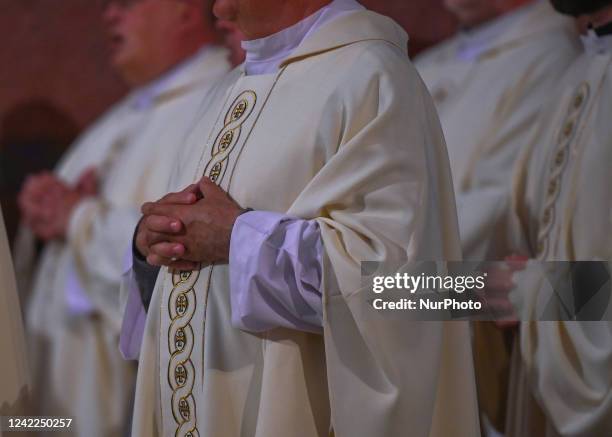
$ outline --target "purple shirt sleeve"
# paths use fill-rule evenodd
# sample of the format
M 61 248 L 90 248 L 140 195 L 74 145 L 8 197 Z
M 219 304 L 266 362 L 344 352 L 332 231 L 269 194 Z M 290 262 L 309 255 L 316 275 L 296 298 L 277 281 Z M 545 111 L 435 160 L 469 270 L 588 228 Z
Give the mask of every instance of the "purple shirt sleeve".
M 122 294 L 127 294 L 127 300 L 125 307 L 122 324 L 119 342 L 119 348 L 122 355 L 125 360 L 138 360 L 143 337 L 147 313 L 134 272 L 132 261 L 132 249 L 126 255 L 124 262 L 124 271 L 121 282 Z
M 323 314 L 322 296 L 320 290 L 321 283 L 323 246 L 318 225 L 314 220 L 302 220 L 271 212 L 253 211 L 244 214 L 237 219 L 232 232 L 230 248 L 230 275 L 232 322 L 234 327 L 253 332 L 260 332 L 282 327 L 309 332 L 321 333 Z
M 122 355 L 125 360 L 138 360 L 143 337 L 147 314 L 144 306 L 142 302 L 140 292 L 132 278 L 125 278 L 123 279 L 134 283 L 128 290 L 127 304 L 125 309 L 121 331 L 120 335 L 119 348 Z M 131 272 L 127 275 L 131 275 Z
M 65 295 L 68 313 L 74 316 L 80 316 L 82 317 L 94 314 L 96 310 L 91 300 L 85 291 L 79 278 L 76 272 L 73 263 L 68 268 Z

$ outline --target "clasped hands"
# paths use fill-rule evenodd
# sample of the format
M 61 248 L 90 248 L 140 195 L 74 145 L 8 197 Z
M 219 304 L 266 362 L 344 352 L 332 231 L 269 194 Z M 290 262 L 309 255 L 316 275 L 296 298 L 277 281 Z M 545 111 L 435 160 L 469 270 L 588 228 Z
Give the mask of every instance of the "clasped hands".
M 529 258 L 515 254 L 507 257 L 502 265 L 496 263 L 488 272 L 486 297 L 485 302 L 489 309 L 493 311 L 498 318 L 495 323 L 499 329 L 510 329 L 519 326 L 518 316 L 514 307 L 510 300 L 510 295 L 517 285 L 514 281 L 514 274 L 525 269 Z
M 231 234 L 236 218 L 245 211 L 230 196 L 207 177 L 203 177 L 197 184 L 191 185 L 180 192 L 168 194 L 156 202 L 145 203 L 142 207 L 143 216 L 136 230 L 136 248 L 149 264 L 157 266 L 166 266 L 172 269 L 184 271 L 196 270 L 203 264 L 228 263 Z
M 84 171 L 74 185 L 70 185 L 63 181 L 55 175 L 49 172 L 43 172 L 39 174 L 28 176 L 18 196 L 18 201 L 23 223 L 39 238 L 45 241 L 65 238 L 72 213 L 75 207 L 85 198 L 97 195 L 98 189 L 98 177 L 95 169 L 91 168 Z

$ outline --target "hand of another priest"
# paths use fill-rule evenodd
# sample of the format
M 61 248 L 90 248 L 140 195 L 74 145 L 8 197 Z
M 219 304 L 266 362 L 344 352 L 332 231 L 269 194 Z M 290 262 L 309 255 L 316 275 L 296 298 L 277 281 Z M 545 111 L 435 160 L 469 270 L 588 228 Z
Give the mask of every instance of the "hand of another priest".
M 51 172 L 43 172 L 35 175 L 28 175 L 18 195 L 18 203 L 21 214 L 21 218 L 27 227 L 32 228 L 40 222 L 48 219 L 48 215 L 50 211 L 48 207 L 52 191 L 60 184 L 56 177 Z
M 95 194 L 91 189 L 91 182 L 92 176 L 87 176 L 89 187 L 87 192 L 82 192 L 77 188 L 72 188 L 51 173 L 46 172 L 31 176 L 27 179 L 19 196 L 19 203 L 24 221 L 39 238 L 46 241 L 64 238 L 67 232 L 69 222 L 73 210 L 84 197 Z
M 160 201 L 143 205 L 142 211 L 145 216 L 147 230 L 141 238 L 137 237 L 137 247 L 141 250 L 139 240 L 146 240 L 142 245 L 146 247 L 142 253 L 147 256 L 147 261 L 153 265 L 163 265 L 172 267 L 178 260 L 204 264 L 225 263 L 229 261 L 229 249 L 232 229 L 237 218 L 244 210 L 224 191 L 209 179 L 204 176 L 197 185 L 201 198 L 192 204 L 184 204 L 164 202 Z M 172 231 L 168 231 L 172 225 Z M 177 227 L 176 221 L 180 222 Z
M 488 271 L 488 276 L 486 284 L 486 302 L 489 308 L 495 312 L 497 319 L 495 322 L 496 326 L 501 329 L 508 329 L 515 328 L 519 323 L 516 309 L 509 298 L 510 294 L 517 286 L 514 280 L 514 273 L 525 269 L 528 258 L 518 255 L 513 255 L 506 258 L 503 267 L 496 267 Z
M 75 189 L 84 196 L 94 196 L 98 194 L 99 179 L 96 167 L 91 167 L 82 172 L 76 184 Z

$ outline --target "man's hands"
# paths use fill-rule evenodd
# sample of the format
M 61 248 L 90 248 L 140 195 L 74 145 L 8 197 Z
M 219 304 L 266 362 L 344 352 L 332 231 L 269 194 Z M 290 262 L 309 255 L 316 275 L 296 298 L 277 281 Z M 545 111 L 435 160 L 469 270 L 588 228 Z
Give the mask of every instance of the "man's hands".
M 528 261 L 528 257 L 517 255 L 513 255 L 506 258 L 504 267 L 494 269 L 488 272 L 486 300 L 487 305 L 496 312 L 499 318 L 495 323 L 497 327 L 502 329 L 515 328 L 519 324 L 517 315 L 514 307 L 509 298 L 510 293 L 516 286 L 513 277 L 515 273 L 525 269 Z
M 46 241 L 65 238 L 71 215 L 74 209 L 85 197 L 97 195 L 97 177 L 94 169 L 88 169 L 83 173 L 74 187 L 69 186 L 52 173 L 46 172 L 28 177 L 18 197 L 18 202 L 24 223 L 40 238 Z
M 195 270 L 201 264 L 223 263 L 229 261 L 229 250 L 232 229 L 237 218 L 243 210 L 228 194 L 204 176 L 197 185 L 191 185 L 181 192 L 169 194 L 158 201 L 144 204 L 142 210 L 144 216 L 137 229 L 136 246 L 140 253 L 147 258 L 147 262 L 152 265 L 165 266 L 179 270 Z

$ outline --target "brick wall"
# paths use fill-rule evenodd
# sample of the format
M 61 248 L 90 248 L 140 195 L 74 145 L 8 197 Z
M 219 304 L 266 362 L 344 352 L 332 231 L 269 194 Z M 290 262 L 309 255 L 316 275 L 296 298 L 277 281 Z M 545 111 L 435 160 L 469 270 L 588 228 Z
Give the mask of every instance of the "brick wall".
M 97 115 L 124 92 L 124 87 L 105 62 L 105 42 L 100 20 L 100 2 L 96 0 L 0 0 L 0 28 L 3 32 L 0 53 L 0 118 L 12 107 L 27 100 L 44 98 L 52 102 L 72 117 L 80 127 L 92 121 Z

